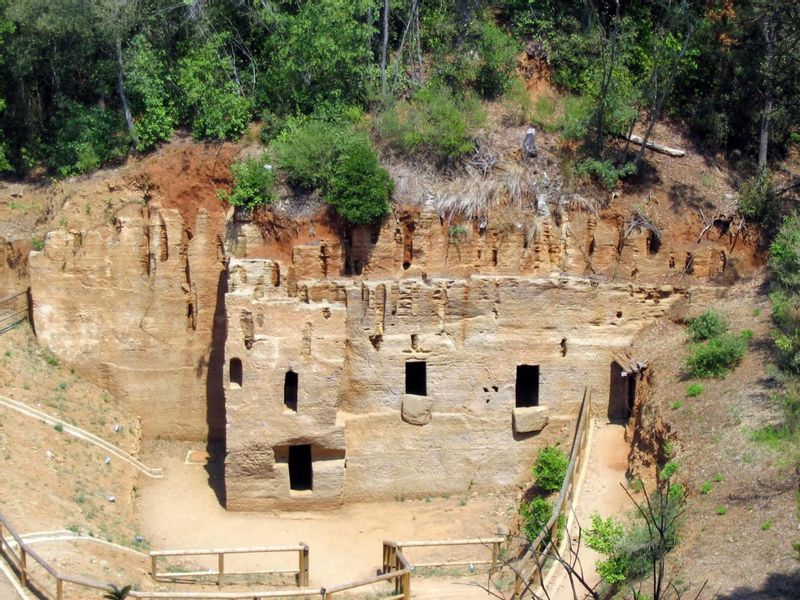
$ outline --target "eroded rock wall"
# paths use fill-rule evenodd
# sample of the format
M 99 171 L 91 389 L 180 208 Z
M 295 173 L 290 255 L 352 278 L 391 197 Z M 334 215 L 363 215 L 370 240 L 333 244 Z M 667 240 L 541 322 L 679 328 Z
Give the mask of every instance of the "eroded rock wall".
M 223 228 L 222 221 L 200 211 L 191 238 L 178 210 L 133 203 L 118 213 L 112 226 L 90 230 L 62 229 L 48 233 L 44 249 L 29 256 L 34 319 L 39 340 L 91 381 L 109 390 L 141 417 L 144 436 L 199 440 L 223 435 L 222 391 L 206 383 L 212 360 L 212 342 L 224 336 L 224 315 L 217 311 L 218 291 L 225 263 L 219 233 Z
M 645 324 L 664 314 L 683 292 L 672 287 L 607 282 L 561 274 L 540 278 L 490 275 L 465 278 L 410 277 L 399 279 L 297 279 L 298 270 L 271 260 L 233 260 L 230 265 L 226 359 L 227 460 L 226 481 L 228 508 L 239 510 L 330 505 L 342 502 L 460 493 L 470 489 L 500 489 L 523 483 L 536 453 L 544 444 L 568 440 L 584 387 L 590 385 L 604 415 L 612 360 Z M 291 462 L 288 447 L 311 445 L 313 490 L 291 490 Z M 519 402 L 518 367 L 523 364 L 535 371 L 535 407 L 513 417 Z M 297 405 L 286 404 L 287 372 L 298 378 Z M 409 363 L 424 363 L 423 384 L 409 375 Z

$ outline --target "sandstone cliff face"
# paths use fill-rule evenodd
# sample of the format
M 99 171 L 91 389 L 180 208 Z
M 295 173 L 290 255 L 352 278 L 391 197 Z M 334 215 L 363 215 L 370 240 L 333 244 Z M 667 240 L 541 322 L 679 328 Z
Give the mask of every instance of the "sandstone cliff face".
M 432 277 L 308 280 L 297 278 L 298 271 L 271 260 L 233 260 L 230 264 L 230 290 L 227 295 L 228 335 L 225 345 L 227 430 L 226 484 L 228 508 L 241 510 L 328 505 L 343 502 L 458 493 L 471 489 L 503 489 L 523 482 L 539 447 L 567 438 L 585 386 L 591 386 L 602 414 L 607 403 L 611 362 L 642 326 L 663 314 L 684 292 L 672 288 L 606 282 L 560 274 L 537 278 L 513 276 Z M 295 489 L 292 470 L 306 468 L 292 462 L 291 447 L 310 446 L 311 489 Z M 527 414 L 526 432 L 514 427 L 514 409 L 529 404 L 540 405 L 535 418 Z
M 34 319 L 39 340 L 88 379 L 112 392 L 142 418 L 144 436 L 197 439 L 220 436 L 223 425 L 221 393 L 206 384 L 209 371 L 215 367 L 211 356 L 218 291 L 225 263 L 219 234 L 223 223 L 201 211 L 191 238 L 177 210 L 132 203 L 117 214 L 115 225 L 91 230 L 58 230 L 48 233 L 43 251 L 30 254 L 30 270 Z M 224 315 L 217 315 L 217 338 L 224 327 Z

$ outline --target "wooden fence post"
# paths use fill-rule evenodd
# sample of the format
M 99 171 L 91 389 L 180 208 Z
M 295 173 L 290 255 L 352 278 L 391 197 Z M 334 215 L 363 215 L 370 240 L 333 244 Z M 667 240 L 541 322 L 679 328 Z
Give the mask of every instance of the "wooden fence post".
M 522 587 L 522 579 L 519 573 L 515 572 L 514 588 L 513 597 L 512 595 L 513 600 L 520 600 Z
M 151 557 L 151 577 L 154 581 L 157 580 L 157 558 L 156 556 L 151 554 L 150 559 Z
M 492 559 L 491 568 L 490 572 L 492 572 L 496 569 L 497 563 L 499 557 L 500 543 L 498 542 L 493 542 L 492 547 Z
M 218 579 L 217 584 L 219 588 L 223 585 L 224 567 L 224 553 L 220 552 L 218 555 Z
M 302 549 L 299 552 L 299 569 L 300 571 L 298 580 L 299 584 L 299 587 L 305 587 L 309 585 L 309 547 L 301 542 Z
M 22 546 L 22 544 L 19 545 L 20 551 L 20 563 L 19 567 L 20 571 L 20 582 L 23 587 L 27 587 L 28 580 L 27 569 L 27 554 L 25 550 Z
M 409 571 L 402 576 L 402 591 L 404 600 L 410 600 L 411 596 L 410 591 L 410 585 L 411 575 Z
M 57 577 L 56 582 L 56 600 L 63 600 L 63 580 Z

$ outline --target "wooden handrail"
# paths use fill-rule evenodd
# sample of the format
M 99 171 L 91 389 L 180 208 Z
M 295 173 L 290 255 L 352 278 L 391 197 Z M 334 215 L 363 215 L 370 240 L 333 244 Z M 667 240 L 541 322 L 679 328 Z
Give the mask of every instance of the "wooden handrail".
M 297 586 L 301 588 L 309 585 L 309 546 L 301 542 L 295 545 L 277 545 L 273 546 L 203 549 L 162 550 L 149 552 L 151 567 L 150 575 L 153 580 L 216 576 L 218 586 L 223 586 L 225 573 L 225 556 L 230 554 L 291 553 L 298 552 L 298 569 L 274 569 L 259 571 L 235 572 L 227 571 L 227 575 L 244 574 L 297 574 Z M 218 570 L 187 572 L 158 572 L 157 560 L 161 557 L 196 556 L 203 556 L 206 555 L 217 555 Z
M 411 575 L 414 567 L 403 554 L 403 548 L 492 544 L 492 564 L 497 562 L 500 544 L 507 540 L 503 535 L 485 538 L 396 542 L 384 541 L 384 572 L 375 576 L 348 582 L 328 588 L 308 588 L 309 560 L 309 547 L 302 542 L 295 545 L 235 548 L 170 550 L 156 550 L 149 553 L 154 580 L 157 573 L 155 563 L 159 557 L 182 556 L 215 555 L 219 556 L 219 571 L 203 574 L 218 575 L 220 585 L 224 571 L 224 554 L 283 552 L 298 552 L 298 570 L 287 571 L 299 574 L 297 589 L 237 592 L 188 592 L 130 591 L 130 597 L 146 600 L 204 599 L 247 600 L 262 598 L 282 598 L 319 596 L 323 600 L 332 600 L 334 594 L 387 581 L 395 581 L 395 594 L 386 599 L 409 600 Z M 550 519 L 521 559 L 515 562 L 520 568 L 515 569 L 514 598 L 519 600 L 523 582 L 521 574 L 526 562 L 534 562 L 529 576 L 523 576 L 529 582 L 538 574 L 541 580 L 542 575 L 539 568 L 542 560 L 534 560 L 536 551 L 549 536 L 545 553 L 556 540 L 559 516 L 569 510 L 575 493 L 574 478 L 578 466 L 584 459 L 588 433 L 588 423 L 592 392 L 587 388 L 584 392 L 566 474 Z M 66 583 L 103 591 L 114 591 L 110 585 L 61 573 L 49 564 L 25 542 L 5 516 L 0 512 L 0 556 L 7 549 L 19 572 L 20 581 L 24 587 L 29 585 L 28 556 L 56 580 L 55 600 L 63 600 L 63 587 Z M 2 527 L 8 530 L 17 545 L 19 556 L 2 535 Z M 188 574 L 175 573 L 177 577 Z
M 591 390 L 587 387 L 584 392 L 583 398 L 575 431 L 568 465 L 564 480 L 549 520 L 521 558 L 516 561 L 515 578 L 513 600 L 519 600 L 522 596 L 523 580 L 530 582 L 538 575 L 540 583 L 544 578 L 540 568 L 545 559 L 534 557 L 537 552 L 540 557 L 547 554 L 557 540 L 559 519 L 562 515 L 566 517 L 574 499 L 574 478 L 579 463 L 583 460 L 588 434 L 588 422 L 591 403 Z M 523 575 L 528 562 L 532 563 L 529 574 Z

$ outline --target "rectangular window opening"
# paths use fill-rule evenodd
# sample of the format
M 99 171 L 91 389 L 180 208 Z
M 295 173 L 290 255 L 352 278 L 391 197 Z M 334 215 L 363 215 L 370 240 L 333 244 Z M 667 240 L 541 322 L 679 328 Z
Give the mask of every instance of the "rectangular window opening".
M 405 363 L 405 393 L 410 395 L 427 396 L 427 388 L 426 365 L 425 361 L 411 361 Z
M 230 382 L 237 385 L 241 387 L 243 384 L 243 372 L 242 363 L 239 358 L 231 358 L 229 365 L 229 372 Z
M 291 410 L 297 412 L 298 406 L 298 374 L 290 370 L 285 374 L 284 389 L 284 405 Z
M 311 445 L 302 445 L 290 446 L 288 455 L 289 463 L 289 469 L 290 489 L 293 491 L 309 491 L 313 490 L 313 475 Z
M 530 407 L 539 405 L 539 365 L 518 365 L 516 371 L 516 407 Z

